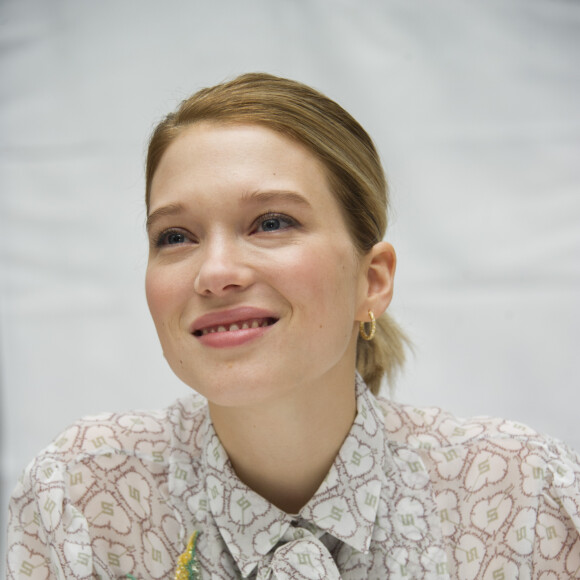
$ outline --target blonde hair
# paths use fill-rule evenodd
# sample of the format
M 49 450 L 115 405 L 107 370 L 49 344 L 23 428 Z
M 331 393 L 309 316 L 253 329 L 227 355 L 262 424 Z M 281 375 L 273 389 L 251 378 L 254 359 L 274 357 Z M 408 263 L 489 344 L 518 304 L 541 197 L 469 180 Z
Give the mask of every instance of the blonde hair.
M 146 202 L 148 211 L 153 177 L 166 149 L 185 128 L 200 121 L 258 124 L 280 133 L 306 146 L 326 167 L 331 188 L 343 212 L 351 237 L 359 255 L 363 255 L 384 238 L 387 226 L 388 193 L 384 172 L 376 149 L 370 137 L 355 119 L 334 101 L 308 86 L 291 80 L 262 73 L 249 73 L 213 87 L 202 89 L 181 103 L 177 110 L 167 115 L 154 129 L 149 143 L 146 166 Z M 375 338 L 367 343 L 359 337 L 357 348 L 357 369 L 374 394 L 378 393 L 384 374 L 392 387 L 396 374 L 404 365 L 406 336 L 387 313 L 378 318 Z

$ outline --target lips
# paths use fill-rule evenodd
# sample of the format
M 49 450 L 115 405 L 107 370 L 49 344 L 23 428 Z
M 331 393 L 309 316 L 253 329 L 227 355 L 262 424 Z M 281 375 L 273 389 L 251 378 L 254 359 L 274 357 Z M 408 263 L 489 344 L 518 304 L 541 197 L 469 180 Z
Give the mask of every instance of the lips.
M 191 333 L 197 337 L 207 336 L 209 334 L 224 333 L 249 330 L 263 328 L 270 326 L 276 323 L 278 319 L 271 311 L 263 309 L 245 306 L 220 312 L 210 313 L 202 316 L 195 320 L 190 329 Z
M 268 317 L 269 318 L 257 318 L 249 320 L 242 320 L 226 325 L 216 325 L 199 329 L 193 332 L 194 336 L 204 336 L 208 334 L 214 333 L 229 332 L 243 330 L 262 328 L 269 326 L 275 323 L 276 319 Z

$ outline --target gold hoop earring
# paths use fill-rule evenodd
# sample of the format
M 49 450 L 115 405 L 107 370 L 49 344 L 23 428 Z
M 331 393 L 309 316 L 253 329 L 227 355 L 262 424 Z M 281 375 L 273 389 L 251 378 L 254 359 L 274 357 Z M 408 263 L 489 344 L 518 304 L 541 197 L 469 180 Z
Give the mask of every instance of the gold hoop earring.
M 370 309 L 368 312 L 370 319 L 370 326 L 371 324 L 370 332 L 367 334 L 365 327 L 365 322 L 361 321 L 359 324 L 359 333 L 361 338 L 366 341 L 370 341 L 374 338 L 376 331 L 376 320 L 373 312 Z

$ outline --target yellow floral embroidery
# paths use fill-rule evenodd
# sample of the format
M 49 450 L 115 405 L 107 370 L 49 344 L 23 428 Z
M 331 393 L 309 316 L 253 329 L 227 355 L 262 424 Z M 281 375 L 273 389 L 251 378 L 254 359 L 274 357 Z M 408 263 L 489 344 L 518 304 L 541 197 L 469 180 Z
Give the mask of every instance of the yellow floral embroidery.
M 195 552 L 197 539 L 200 532 L 196 531 L 190 537 L 186 550 L 179 556 L 175 573 L 175 580 L 198 580 L 201 578 L 200 571 L 200 567 Z

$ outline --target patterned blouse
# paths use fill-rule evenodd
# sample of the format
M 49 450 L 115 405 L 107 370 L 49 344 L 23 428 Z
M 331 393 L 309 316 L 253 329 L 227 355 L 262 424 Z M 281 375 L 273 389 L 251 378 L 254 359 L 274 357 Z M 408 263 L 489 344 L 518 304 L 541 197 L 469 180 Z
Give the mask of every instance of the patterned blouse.
M 10 503 L 7 578 L 174 578 L 179 555 L 185 551 L 191 565 L 179 578 L 322 579 L 492 579 L 496 580 L 580 578 L 580 458 L 560 443 L 513 422 L 486 418 L 460 420 L 436 408 L 419 409 L 374 398 L 357 376 L 357 417 L 329 473 L 312 499 L 295 516 L 284 513 L 239 481 L 213 428 L 204 399 L 193 394 L 163 411 L 107 414 L 85 418 L 70 427 L 26 468 Z

